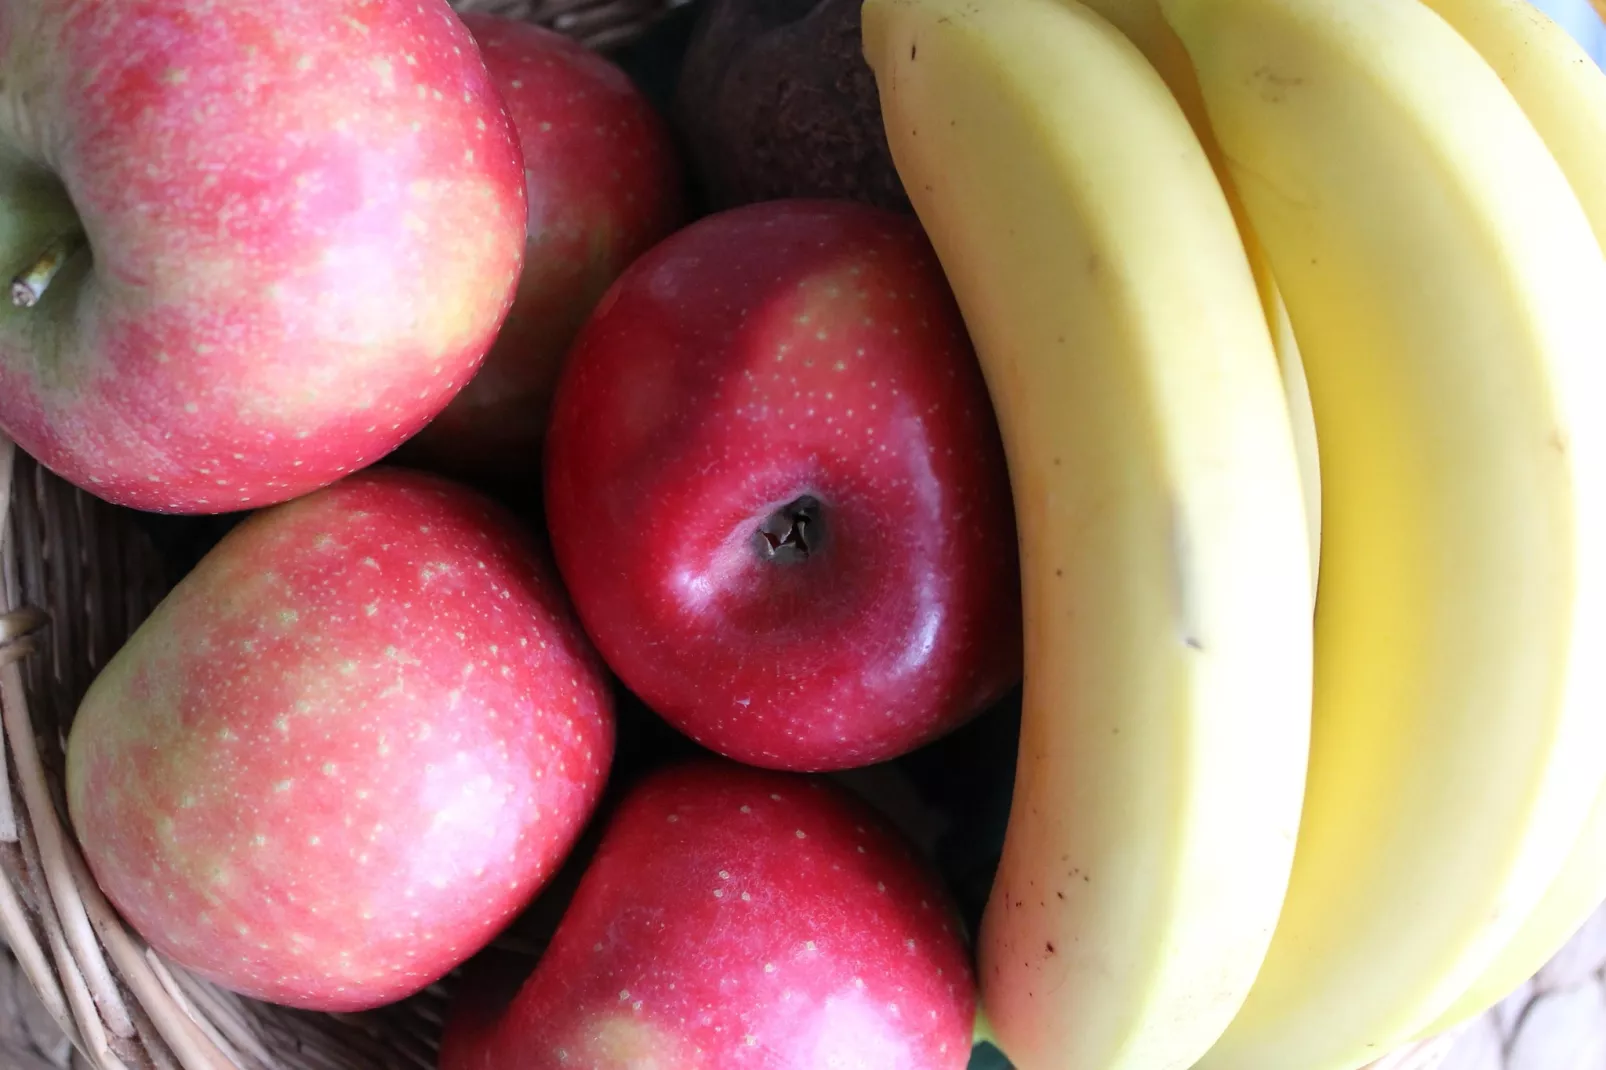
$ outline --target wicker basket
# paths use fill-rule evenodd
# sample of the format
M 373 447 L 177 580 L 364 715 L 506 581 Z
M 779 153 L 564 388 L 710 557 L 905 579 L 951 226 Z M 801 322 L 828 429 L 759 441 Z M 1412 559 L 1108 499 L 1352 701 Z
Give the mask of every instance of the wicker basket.
M 132 515 L 80 492 L 41 469 L 0 434 L 0 700 L 5 746 L 0 748 L 0 814 L 0 1070 L 79 1066 L 105 1070 L 434 1070 L 438 1034 L 452 977 L 397 1005 L 362 1015 L 324 1015 L 293 1011 L 240 998 L 194 977 L 150 949 L 123 925 L 93 882 L 70 834 L 61 787 L 66 732 L 81 696 L 97 672 L 165 593 L 171 580 L 146 531 Z M 625 44 L 685 0 L 453 0 L 460 9 L 487 11 L 547 24 L 598 48 Z M 1387 1059 L 1374 1070 L 1462 1070 L 1461 1060 L 1446 1057 L 1464 1038 L 1448 1037 Z M 1506 1047 L 1520 1017 L 1509 1005 L 1476 1024 L 1466 1035 L 1492 1035 Z M 1478 1061 L 1465 1067 L 1495 1068 L 1500 1062 Z

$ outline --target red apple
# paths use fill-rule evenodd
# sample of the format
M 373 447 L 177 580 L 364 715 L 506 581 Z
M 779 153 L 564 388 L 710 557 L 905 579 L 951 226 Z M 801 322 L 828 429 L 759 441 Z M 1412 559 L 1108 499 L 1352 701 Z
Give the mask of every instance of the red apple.
M 670 233 L 682 216 L 682 185 L 678 159 L 667 126 L 621 68 L 563 35 L 530 24 L 482 14 L 463 16 L 480 45 L 490 74 L 505 100 L 524 151 L 529 216 L 524 269 L 510 315 L 482 370 L 439 418 L 412 442 L 407 454 L 434 469 L 480 481 L 505 484 L 539 478 L 541 448 L 552 393 L 563 356 L 602 293 L 635 257 Z
M 127 920 L 161 952 L 222 986 L 269 1001 L 322 1010 L 351 1010 L 389 1002 L 426 986 L 484 945 L 556 870 L 600 796 L 614 744 L 609 683 L 536 549 L 498 508 L 470 492 L 416 473 L 375 470 L 255 516 L 225 537 L 118 653 L 85 697 L 67 744 L 68 803 L 84 854 L 98 882 Z
M 1021 674 L 1021 619 L 1013 515 L 1004 458 L 986 388 L 946 282 L 918 224 L 902 216 L 850 203 L 783 200 L 705 218 L 656 247 L 625 273 L 582 333 L 560 384 L 548 438 L 546 504 L 557 560 L 583 622 L 614 671 L 652 707 L 698 742 L 751 765 L 800 770 L 847 768 L 895 757 L 953 728 L 1004 693 Z
M 977 1005 L 968 954 L 953 907 L 933 875 L 861 805 L 823 780 L 707 762 L 661 772 L 631 791 L 612 820 L 550 945 L 511 1005 L 491 1022 L 473 998 L 460 1001 L 442 1048 L 441 1070 L 818 1070 L 826 1067 L 925 1070 L 966 1067 Z
M 222 4 L 201 0 L 18 0 L 0 6 L 0 280 L 21 273 L 0 318 L 0 426 L 46 466 L 106 499 L 152 511 L 223 512 L 282 501 L 319 487 L 388 453 L 438 413 L 475 372 L 508 308 L 520 268 L 525 211 L 519 147 L 472 39 L 443 0 L 294 0 Z

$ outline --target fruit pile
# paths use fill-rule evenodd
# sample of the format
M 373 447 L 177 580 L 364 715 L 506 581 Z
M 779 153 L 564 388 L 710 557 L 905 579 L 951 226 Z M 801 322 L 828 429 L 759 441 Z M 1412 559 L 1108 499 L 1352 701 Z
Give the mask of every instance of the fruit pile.
M 0 165 L 11 307 L 0 309 L 0 429 L 51 470 L 108 502 L 149 513 L 238 516 L 89 688 L 66 741 L 66 807 L 92 876 L 130 926 L 171 961 L 238 994 L 338 1014 L 393 1004 L 455 974 L 440 1070 L 959 1069 L 986 1040 L 1024 1070 L 1349 1070 L 1476 1015 L 1537 970 L 1606 896 L 1606 441 L 1592 437 L 1606 334 L 1606 77 L 1573 36 L 1522 0 L 840 0 L 793 6 L 714 2 L 686 67 L 678 134 L 620 66 L 549 31 L 424 0 L 281 0 L 274 4 L 33 0 L 1 10 Z M 955 782 L 1019 710 L 1009 826 L 974 905 L 922 831 L 909 773 Z M 496 954 L 497 936 L 539 918 L 535 967 Z M 810 70 L 841 98 L 796 104 L 797 76 Z M 731 135 L 762 114 L 774 140 Z

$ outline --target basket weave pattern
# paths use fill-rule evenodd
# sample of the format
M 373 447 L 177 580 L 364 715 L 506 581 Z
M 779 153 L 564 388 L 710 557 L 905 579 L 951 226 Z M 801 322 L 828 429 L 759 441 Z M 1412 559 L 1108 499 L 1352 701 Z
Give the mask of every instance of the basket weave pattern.
M 449 0 L 457 10 L 487 13 L 539 23 L 569 35 L 595 49 L 606 49 L 632 41 L 670 10 L 687 5 L 692 0 Z
M 0 787 L 0 1070 L 33 1070 L 434 1070 L 437 1039 L 451 978 L 396 1006 L 360 1015 L 317 1015 L 244 1000 L 191 976 L 150 949 L 123 925 L 91 879 L 66 822 L 62 782 L 65 738 L 79 700 L 99 669 L 165 594 L 169 581 L 160 557 L 132 516 L 78 491 L 43 470 L 0 434 Z M 1373 1070 L 1564 1070 L 1606 1067 L 1606 916 L 1603 911 L 1541 975 L 1472 1027 L 1377 1063 Z M 452 0 L 460 10 L 489 12 L 546 24 L 599 49 L 627 43 L 684 0 Z

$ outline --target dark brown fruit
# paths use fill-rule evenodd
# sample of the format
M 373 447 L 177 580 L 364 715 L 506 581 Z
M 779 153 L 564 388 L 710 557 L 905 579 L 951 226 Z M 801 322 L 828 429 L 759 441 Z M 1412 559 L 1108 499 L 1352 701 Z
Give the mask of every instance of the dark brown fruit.
M 904 212 L 911 210 L 893 165 L 883 129 L 874 77 L 862 56 L 859 0 L 711 0 L 691 43 L 679 83 L 675 110 L 712 210 L 784 197 L 825 197 L 857 200 Z

